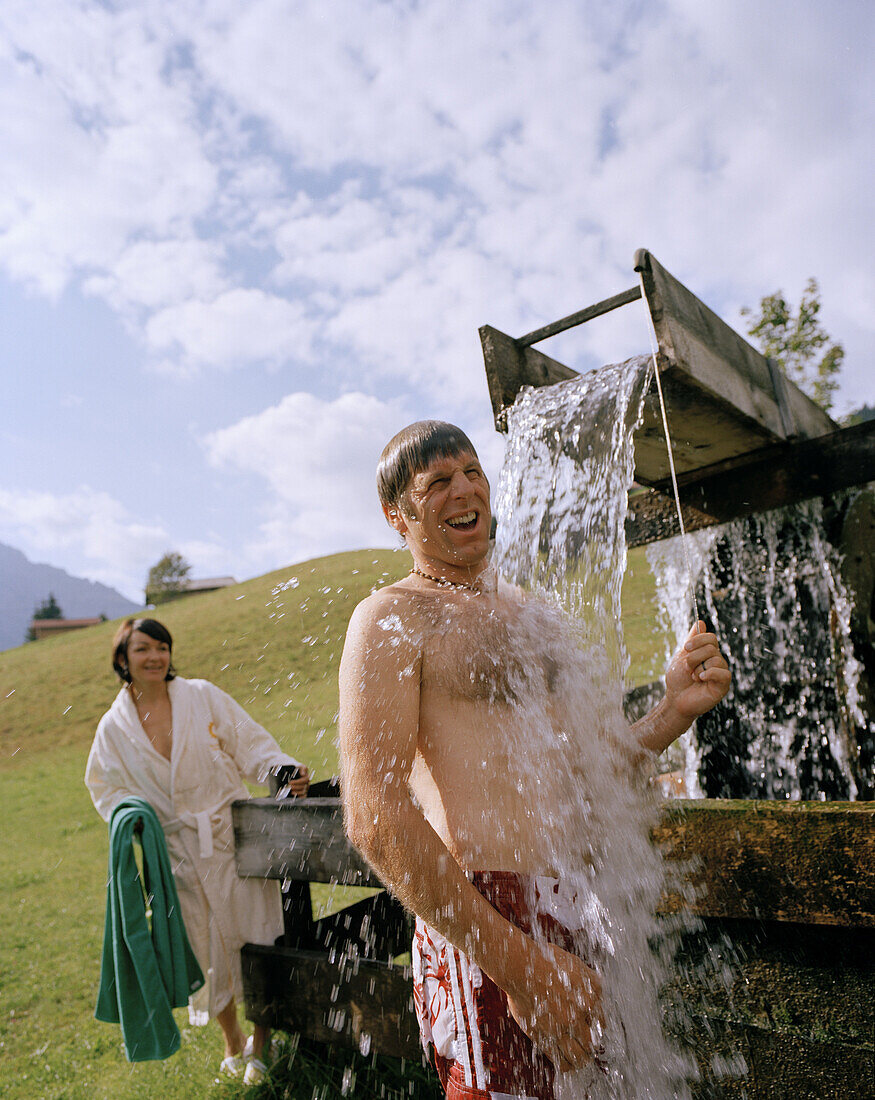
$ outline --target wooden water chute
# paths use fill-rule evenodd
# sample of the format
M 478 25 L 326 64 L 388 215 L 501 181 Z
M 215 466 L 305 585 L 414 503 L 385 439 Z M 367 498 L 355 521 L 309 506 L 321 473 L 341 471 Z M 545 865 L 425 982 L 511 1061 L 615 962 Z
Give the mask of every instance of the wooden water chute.
M 875 803 L 684 801 L 668 802 L 653 837 L 682 876 L 664 895 L 659 909 L 669 921 L 681 909 L 696 916 L 699 926 L 685 935 L 683 961 L 667 998 L 683 1005 L 687 1038 L 702 1063 L 745 1059 L 746 1077 L 727 1080 L 722 1095 L 756 1100 L 818 1097 L 869 1098 L 875 1048 Z M 309 882 L 381 885 L 343 834 L 341 804 L 336 796 L 300 800 L 251 799 L 233 806 L 238 873 L 282 880 L 286 908 L 286 935 L 272 947 L 246 945 L 242 951 L 246 1016 L 254 1022 L 354 1049 L 417 1059 L 421 1056 L 408 967 L 393 965 L 391 958 L 410 949 L 410 927 L 402 910 L 384 892 L 315 923 L 310 912 Z M 714 964 L 727 937 L 736 948 Z M 724 960 L 733 978 L 725 982 Z M 317 795 L 331 787 L 315 785 Z
M 486 325 L 479 330 L 496 427 L 505 431 L 507 411 L 524 386 L 542 387 L 576 377 L 576 371 L 536 350 L 534 344 L 641 298 L 642 283 L 658 341 L 658 362 L 668 412 L 685 526 L 691 530 L 875 481 L 875 421 L 842 429 L 814 402 L 663 267 L 647 250 L 639 249 L 633 263 L 641 284 L 517 339 Z M 670 490 L 668 462 L 655 385 L 645 398 L 643 421 L 635 434 L 635 479 L 640 487 L 630 493 L 626 530 L 627 544 L 633 547 L 678 533 L 678 525 Z

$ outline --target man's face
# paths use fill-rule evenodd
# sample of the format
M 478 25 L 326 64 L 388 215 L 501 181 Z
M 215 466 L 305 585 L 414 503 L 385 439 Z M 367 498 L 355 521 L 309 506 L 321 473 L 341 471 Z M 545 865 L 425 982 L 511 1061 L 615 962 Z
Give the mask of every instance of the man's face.
M 470 567 L 484 560 L 488 550 L 491 521 L 489 483 L 476 456 L 469 451 L 454 456 L 434 459 L 428 467 L 414 476 L 397 508 L 385 510 L 389 521 L 405 538 L 408 547 L 418 560 L 429 559 L 451 565 Z

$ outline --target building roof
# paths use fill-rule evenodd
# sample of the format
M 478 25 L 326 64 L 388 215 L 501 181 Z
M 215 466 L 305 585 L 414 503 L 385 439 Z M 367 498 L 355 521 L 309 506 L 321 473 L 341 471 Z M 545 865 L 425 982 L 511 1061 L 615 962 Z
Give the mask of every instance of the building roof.
M 238 583 L 234 577 L 229 576 L 221 577 L 197 579 L 188 579 L 185 583 L 185 591 L 190 592 L 205 590 L 211 590 L 234 585 Z
M 83 627 L 95 625 L 105 620 L 99 617 L 93 617 L 91 618 L 67 619 L 36 619 L 31 622 L 32 627 L 47 631 L 67 629 Z
M 99 616 L 95 618 L 63 619 L 36 619 L 31 621 L 30 626 L 31 636 L 36 639 L 44 638 L 55 633 L 59 634 L 84 628 L 99 624 L 105 620 Z

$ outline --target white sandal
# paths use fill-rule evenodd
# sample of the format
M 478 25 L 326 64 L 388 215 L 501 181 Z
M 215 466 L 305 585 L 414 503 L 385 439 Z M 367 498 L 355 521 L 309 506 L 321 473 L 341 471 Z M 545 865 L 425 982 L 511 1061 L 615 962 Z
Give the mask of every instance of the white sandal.
M 246 1062 L 242 1055 L 229 1055 L 224 1058 L 220 1065 L 220 1073 L 232 1077 L 238 1077 L 246 1070 Z
M 247 1085 L 257 1084 L 264 1080 L 267 1073 L 267 1067 L 263 1061 L 254 1057 L 248 1061 L 243 1078 L 243 1083 Z
M 274 1033 L 270 1040 L 267 1053 L 267 1059 L 271 1063 L 276 1060 L 282 1045 L 282 1040 Z M 254 1036 L 251 1035 L 247 1037 L 243 1050 L 242 1056 L 247 1063 L 254 1058 Z

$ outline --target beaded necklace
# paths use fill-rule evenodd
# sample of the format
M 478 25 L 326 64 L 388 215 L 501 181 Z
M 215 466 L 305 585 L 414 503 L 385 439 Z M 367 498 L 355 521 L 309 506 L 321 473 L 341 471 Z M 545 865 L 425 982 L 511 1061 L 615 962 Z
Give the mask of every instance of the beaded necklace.
M 436 577 L 425 572 L 414 566 L 410 571 L 410 575 L 416 575 L 432 581 L 441 586 L 465 589 L 479 594 L 480 590 L 474 584 L 463 582 L 459 582 Z

